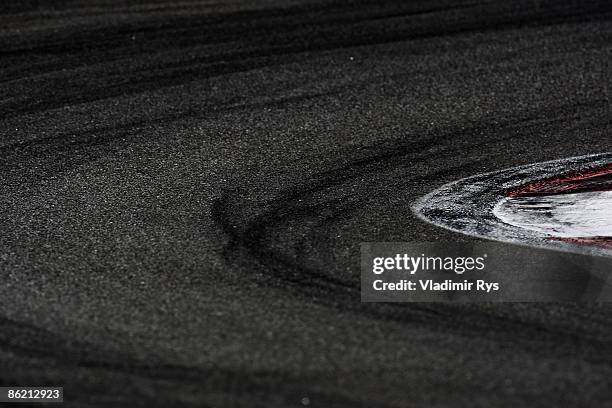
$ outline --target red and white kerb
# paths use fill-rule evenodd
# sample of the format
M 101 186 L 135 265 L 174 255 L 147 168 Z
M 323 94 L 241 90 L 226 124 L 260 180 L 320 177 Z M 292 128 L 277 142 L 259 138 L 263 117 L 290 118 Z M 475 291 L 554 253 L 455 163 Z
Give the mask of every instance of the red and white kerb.
M 612 257 L 612 153 L 601 153 L 525 165 L 472 176 L 443 185 L 415 202 L 412 207 L 416 215 L 426 221 L 441 227 L 467 235 L 499 241 L 585 254 Z
M 503 222 L 514 226 L 548 235 L 552 239 L 561 240 L 577 244 L 612 247 L 612 163 L 597 168 L 551 177 L 508 190 L 505 197 L 494 207 L 493 214 Z

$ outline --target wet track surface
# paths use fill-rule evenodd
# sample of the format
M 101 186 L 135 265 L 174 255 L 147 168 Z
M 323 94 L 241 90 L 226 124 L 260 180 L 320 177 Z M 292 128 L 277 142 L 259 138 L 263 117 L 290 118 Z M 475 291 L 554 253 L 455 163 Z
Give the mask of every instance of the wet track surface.
M 29 1 L 0 6 L 0 269 L 0 381 L 8 385 L 65 385 L 66 406 L 249 406 L 378 407 L 605 406 L 612 402 L 612 307 L 600 304 L 361 304 L 359 294 L 359 242 L 368 241 L 471 240 L 419 220 L 409 209 L 415 200 L 441 185 L 470 175 L 536 162 L 611 151 L 610 63 L 612 58 L 612 8 L 599 1 L 435 2 L 368 1 L 136 2 L 117 5 L 100 1 Z

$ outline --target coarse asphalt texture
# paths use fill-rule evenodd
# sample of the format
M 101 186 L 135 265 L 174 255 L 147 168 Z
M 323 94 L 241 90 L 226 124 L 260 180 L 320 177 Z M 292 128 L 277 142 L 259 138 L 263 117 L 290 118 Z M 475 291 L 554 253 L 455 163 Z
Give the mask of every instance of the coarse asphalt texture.
M 28 0 L 0 4 L 0 382 L 4 385 L 64 385 L 65 407 L 573 407 L 612 407 L 612 307 L 604 304 L 361 304 L 359 293 L 359 243 L 370 241 L 473 240 L 418 220 L 409 208 L 415 200 L 439 186 L 470 175 L 547 160 L 612 151 L 611 118 L 612 4 L 594 0 L 447 1 L 331 0 L 190 1 Z

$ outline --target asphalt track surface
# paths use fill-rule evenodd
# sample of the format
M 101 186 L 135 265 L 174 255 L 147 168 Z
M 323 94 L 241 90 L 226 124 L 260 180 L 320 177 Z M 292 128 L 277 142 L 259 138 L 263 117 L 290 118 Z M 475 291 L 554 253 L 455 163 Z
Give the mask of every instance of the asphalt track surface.
M 0 381 L 6 385 L 65 385 L 66 406 L 301 407 L 602 407 L 612 405 L 612 307 L 602 304 L 361 304 L 359 294 L 359 243 L 365 241 L 471 240 L 418 220 L 409 208 L 416 199 L 445 183 L 474 174 L 541 161 L 612 151 L 611 108 L 612 7 L 602 1 L 273 1 L 182 2 L 30 1 L 0 4 L 0 268 Z

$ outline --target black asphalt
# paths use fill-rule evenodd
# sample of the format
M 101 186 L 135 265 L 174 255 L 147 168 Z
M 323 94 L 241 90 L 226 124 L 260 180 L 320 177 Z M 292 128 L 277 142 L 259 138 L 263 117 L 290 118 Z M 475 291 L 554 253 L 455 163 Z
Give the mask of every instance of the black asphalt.
M 188 1 L 32 0 L 0 4 L 0 383 L 7 385 L 64 385 L 67 407 L 510 407 L 612 407 L 612 307 L 602 304 L 361 304 L 359 293 L 359 243 L 367 241 L 470 240 L 418 220 L 409 209 L 414 200 L 445 183 L 477 173 L 542 161 L 612 150 L 612 6 L 603 1 L 347 1 L 333 0 Z

